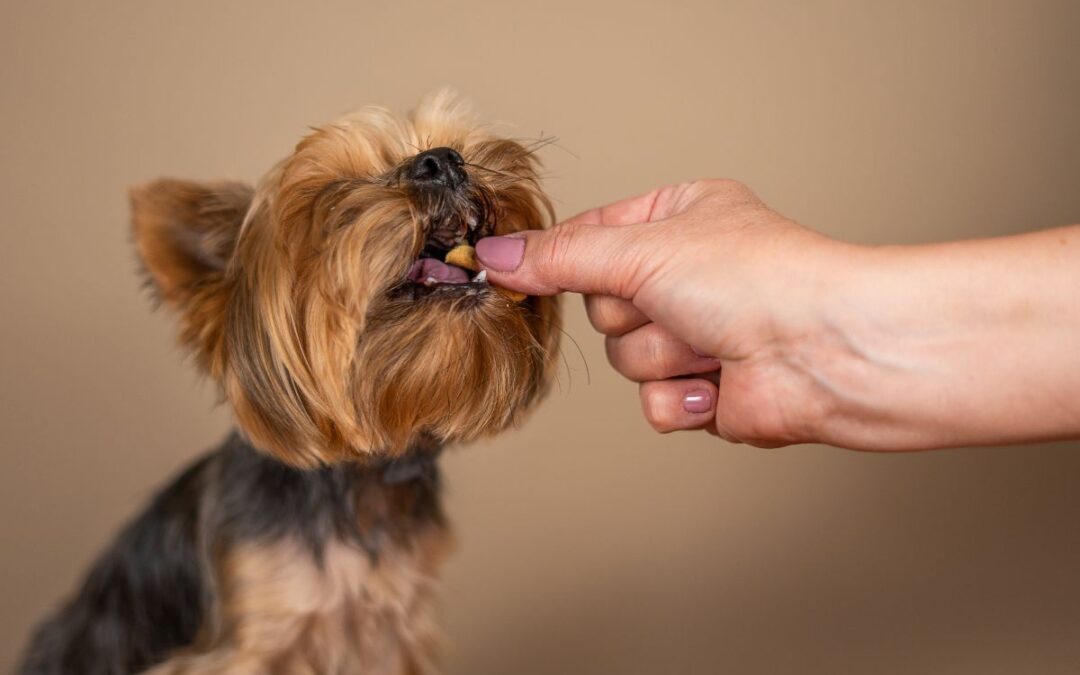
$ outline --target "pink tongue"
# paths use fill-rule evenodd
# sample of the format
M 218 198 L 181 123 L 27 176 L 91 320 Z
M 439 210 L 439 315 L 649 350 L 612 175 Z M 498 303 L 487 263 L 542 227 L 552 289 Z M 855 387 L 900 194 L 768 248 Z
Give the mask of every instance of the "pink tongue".
M 407 275 L 408 279 L 415 282 L 426 283 L 463 284 L 469 281 L 467 272 L 460 268 L 446 264 L 433 258 L 422 258 L 413 263 Z

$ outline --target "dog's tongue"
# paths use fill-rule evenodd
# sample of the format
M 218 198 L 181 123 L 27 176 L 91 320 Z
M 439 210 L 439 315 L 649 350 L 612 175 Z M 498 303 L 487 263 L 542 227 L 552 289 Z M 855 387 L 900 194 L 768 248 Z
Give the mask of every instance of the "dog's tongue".
M 406 277 L 411 281 L 427 284 L 441 283 L 448 284 L 463 284 L 469 282 L 468 274 L 464 269 L 446 264 L 436 259 L 430 258 L 421 258 L 413 263 Z

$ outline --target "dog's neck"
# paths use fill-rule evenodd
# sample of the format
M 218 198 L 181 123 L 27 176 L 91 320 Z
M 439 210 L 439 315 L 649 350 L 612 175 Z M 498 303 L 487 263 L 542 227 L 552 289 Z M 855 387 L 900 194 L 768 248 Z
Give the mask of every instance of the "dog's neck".
M 426 482 L 435 481 L 437 474 L 436 462 L 442 450 L 442 446 L 435 444 L 410 449 L 407 453 L 399 457 L 384 459 L 373 465 L 373 469 L 381 471 L 381 481 L 388 485 L 395 485 L 415 480 L 422 480 Z
M 368 474 L 377 473 L 381 475 L 381 481 L 387 485 L 396 485 L 416 480 L 421 480 L 430 483 L 437 479 L 437 461 L 443 449 L 442 443 L 435 439 L 427 436 L 423 436 L 410 446 L 408 450 L 400 455 L 391 457 L 375 451 L 365 460 L 324 467 L 311 471 L 321 471 L 342 469 L 349 473 L 360 472 Z M 230 439 L 230 443 L 243 445 L 264 458 L 276 462 L 270 456 L 255 449 L 240 431 L 234 430 Z

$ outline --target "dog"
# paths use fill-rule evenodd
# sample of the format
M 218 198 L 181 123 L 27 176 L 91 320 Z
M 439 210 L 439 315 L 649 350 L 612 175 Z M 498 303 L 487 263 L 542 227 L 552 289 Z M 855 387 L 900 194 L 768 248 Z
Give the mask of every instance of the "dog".
M 178 316 L 180 342 L 230 405 L 238 427 L 221 446 L 196 461 L 158 494 L 99 558 L 74 596 L 35 631 L 19 669 L 24 675 L 242 673 L 279 674 L 426 673 L 437 671 L 440 636 L 436 616 L 436 573 L 452 541 L 441 505 L 437 457 L 444 446 L 492 435 L 516 423 L 542 398 L 550 383 L 558 341 L 559 307 L 555 298 L 529 297 L 520 302 L 487 283 L 485 274 L 444 263 L 448 251 L 489 236 L 547 227 L 554 216 L 540 185 L 536 145 L 503 138 L 478 122 L 462 99 L 446 91 L 430 96 L 406 117 L 369 107 L 310 133 L 256 185 L 162 179 L 131 190 L 133 240 L 154 297 Z

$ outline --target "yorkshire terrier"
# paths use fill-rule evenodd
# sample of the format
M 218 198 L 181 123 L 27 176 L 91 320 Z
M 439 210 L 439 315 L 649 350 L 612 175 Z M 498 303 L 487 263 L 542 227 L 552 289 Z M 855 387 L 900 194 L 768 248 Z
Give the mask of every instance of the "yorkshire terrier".
M 430 97 L 405 118 L 370 107 L 312 132 L 254 188 L 242 183 L 159 180 L 131 190 L 134 242 L 154 295 L 179 316 L 180 340 L 232 407 L 239 430 L 168 484 L 100 557 L 73 598 L 36 630 L 20 667 L 23 674 L 237 673 L 282 674 L 426 673 L 436 670 L 439 633 L 435 617 L 435 574 L 449 547 L 449 531 L 441 508 L 437 458 L 442 447 L 492 434 L 513 424 L 542 397 L 549 382 L 558 340 L 556 299 L 540 297 L 516 298 L 488 284 L 485 273 L 444 262 L 449 252 L 488 236 L 546 227 L 553 211 L 539 184 L 535 147 L 494 135 L 459 99 L 445 92 Z

